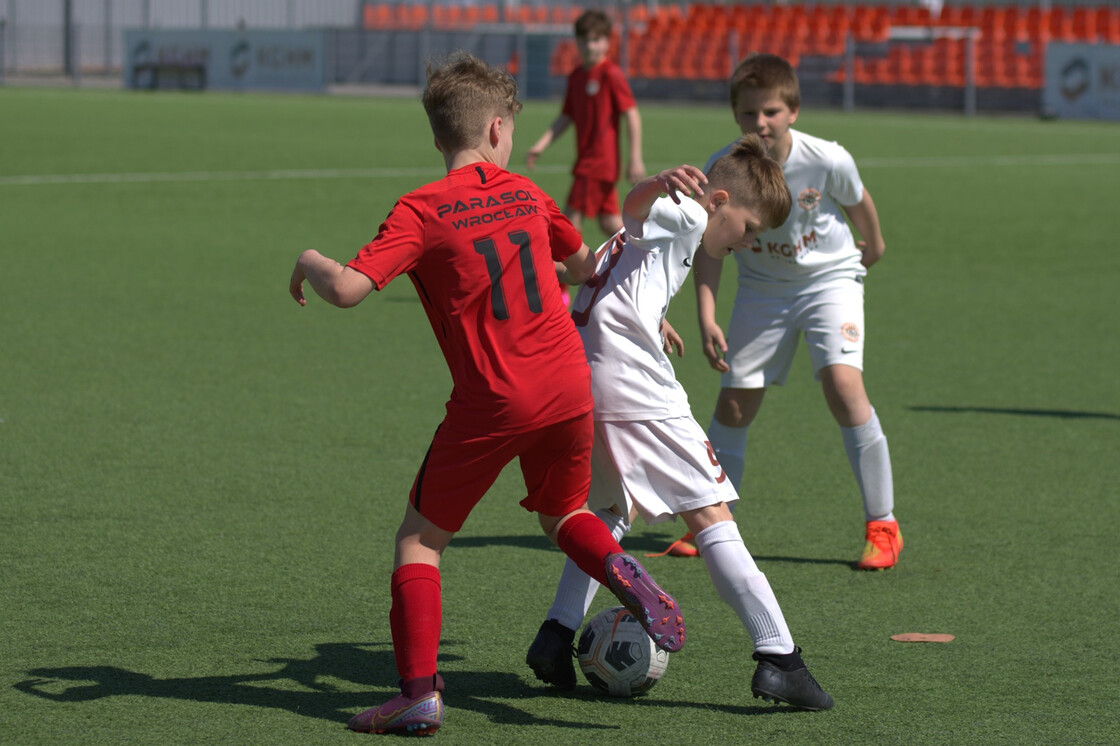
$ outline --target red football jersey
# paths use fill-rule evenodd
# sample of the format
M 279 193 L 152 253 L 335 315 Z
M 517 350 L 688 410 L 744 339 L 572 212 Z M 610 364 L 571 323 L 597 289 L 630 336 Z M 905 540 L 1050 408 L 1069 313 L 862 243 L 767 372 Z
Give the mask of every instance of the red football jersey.
M 446 177 L 407 194 L 398 201 L 373 239 L 348 265 L 368 276 L 379 290 L 399 274 L 407 273 L 415 286 L 450 369 L 453 385 L 444 425 L 461 432 L 491 434 L 523 432 L 581 415 L 591 409 L 590 376 L 581 341 L 562 303 L 553 260 L 560 261 L 579 250 L 583 240 L 552 199 L 527 178 L 482 161 L 450 172 Z
M 577 153 L 573 174 L 611 181 L 617 180 L 620 168 L 619 145 L 619 121 L 624 112 L 636 105 L 632 91 L 620 67 L 608 58 L 589 70 L 580 65 L 570 74 L 562 112 L 573 121 L 577 142 Z

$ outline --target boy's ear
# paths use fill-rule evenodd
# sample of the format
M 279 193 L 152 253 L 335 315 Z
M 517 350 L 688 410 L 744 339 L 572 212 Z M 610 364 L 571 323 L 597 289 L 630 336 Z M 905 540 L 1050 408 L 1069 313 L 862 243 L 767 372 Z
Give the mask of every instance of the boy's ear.
M 709 203 L 713 209 L 718 209 L 723 204 L 727 203 L 730 199 L 730 195 L 728 191 L 724 189 L 715 189 L 709 193 Z
M 499 142 L 503 124 L 503 119 L 500 117 L 496 117 L 491 123 L 488 131 L 489 141 L 492 148 L 496 148 Z
M 433 142 L 435 147 L 437 151 L 443 153 L 442 148 L 437 138 L 433 138 Z
M 790 123 L 791 125 L 795 123 L 797 119 L 799 112 L 799 107 L 791 109 L 791 114 Z

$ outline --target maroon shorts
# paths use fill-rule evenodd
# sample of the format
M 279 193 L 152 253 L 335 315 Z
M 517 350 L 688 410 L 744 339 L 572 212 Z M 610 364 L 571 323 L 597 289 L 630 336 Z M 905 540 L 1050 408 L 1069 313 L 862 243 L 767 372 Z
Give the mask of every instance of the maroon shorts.
M 587 217 L 597 217 L 600 213 L 608 215 L 621 215 L 616 188 L 614 180 L 606 181 L 578 175 L 574 177 L 567 204 L 568 211 L 578 212 Z
M 443 427 L 438 429 L 413 485 L 408 499 L 418 512 L 441 529 L 451 532 L 460 530 L 472 509 L 493 484 L 504 467 L 518 457 L 528 494 L 520 503 L 527 510 L 550 516 L 563 516 L 585 505 L 590 483 L 590 458 L 593 439 L 592 415 L 588 413 L 576 418 L 528 432 L 513 435 L 479 436 L 452 432 Z

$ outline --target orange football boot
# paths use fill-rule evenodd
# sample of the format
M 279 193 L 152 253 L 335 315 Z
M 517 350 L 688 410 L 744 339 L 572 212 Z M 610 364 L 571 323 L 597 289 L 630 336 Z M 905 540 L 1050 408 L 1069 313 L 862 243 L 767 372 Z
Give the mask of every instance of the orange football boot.
M 903 547 L 903 539 L 897 521 L 869 521 L 866 525 L 866 544 L 861 558 L 857 566 L 860 570 L 879 570 L 891 568 L 897 564 L 899 555 Z
M 682 538 L 674 542 L 664 551 L 657 553 L 646 554 L 647 557 L 660 557 L 664 556 L 687 557 L 696 557 L 700 556 L 693 534 L 690 532 L 685 534 Z

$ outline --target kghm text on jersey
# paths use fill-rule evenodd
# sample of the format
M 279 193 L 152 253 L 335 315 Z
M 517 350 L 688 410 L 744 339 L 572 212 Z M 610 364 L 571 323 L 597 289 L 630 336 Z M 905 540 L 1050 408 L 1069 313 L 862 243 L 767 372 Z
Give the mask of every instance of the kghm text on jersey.
M 775 242 L 764 242 L 757 238 L 751 250 L 755 253 L 761 253 L 765 251 L 776 258 L 780 257 L 789 259 L 812 250 L 817 243 L 817 237 L 814 229 L 794 244 Z

